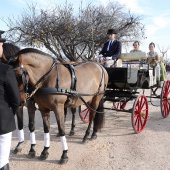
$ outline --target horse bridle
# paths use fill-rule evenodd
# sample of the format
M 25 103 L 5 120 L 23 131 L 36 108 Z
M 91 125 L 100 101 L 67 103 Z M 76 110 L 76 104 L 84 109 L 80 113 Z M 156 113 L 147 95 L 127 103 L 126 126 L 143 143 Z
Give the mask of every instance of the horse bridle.
M 24 92 L 25 94 L 26 100 L 28 100 L 33 96 L 40 86 L 41 84 L 49 74 L 54 67 L 57 63 L 56 59 L 53 59 L 53 62 L 51 66 L 47 72 L 29 89 L 29 82 L 28 84 L 29 76 L 27 71 L 24 67 L 22 63 L 21 66 L 19 66 L 15 68 L 14 67 L 14 71 L 22 70 L 22 73 L 20 74 L 17 73 L 16 75 L 18 75 L 22 77 L 22 82 L 24 86 L 23 89 L 20 90 L 20 92 Z
M 21 66 L 20 66 L 16 68 L 14 68 L 14 70 L 15 72 L 19 70 L 23 71 L 20 73 L 22 74 L 16 73 L 16 77 L 19 77 L 17 76 L 21 77 L 22 82 L 23 86 L 23 87 L 24 88 L 19 90 L 20 94 L 22 92 L 24 92 L 27 100 L 28 96 L 29 96 L 27 90 L 28 92 L 28 84 L 29 76 L 27 71 L 22 64 Z

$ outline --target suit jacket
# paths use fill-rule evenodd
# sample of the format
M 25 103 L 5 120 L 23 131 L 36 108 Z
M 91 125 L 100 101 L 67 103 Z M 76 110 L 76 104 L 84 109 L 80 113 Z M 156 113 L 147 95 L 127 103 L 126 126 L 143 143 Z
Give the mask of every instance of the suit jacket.
M 16 77 L 14 72 L 13 67 L 6 64 L 0 63 L 0 135 L 8 133 L 16 129 L 15 120 L 14 121 L 14 116 L 19 106 L 20 102 L 20 96 L 18 88 L 18 84 L 16 80 Z
M 116 59 L 120 57 L 121 51 L 122 46 L 120 41 L 116 40 L 115 39 L 109 49 L 109 51 L 107 51 L 108 46 L 109 42 L 109 41 L 106 42 L 103 47 L 100 53 L 98 54 L 101 54 L 106 57 L 109 56 L 107 57 L 112 57 L 112 59 Z

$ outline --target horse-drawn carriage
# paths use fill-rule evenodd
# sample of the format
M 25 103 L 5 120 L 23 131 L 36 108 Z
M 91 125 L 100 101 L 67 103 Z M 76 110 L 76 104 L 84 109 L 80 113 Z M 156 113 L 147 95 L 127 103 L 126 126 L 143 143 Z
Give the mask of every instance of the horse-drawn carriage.
M 40 156 L 41 159 L 45 159 L 48 157 L 49 141 L 49 136 L 50 124 L 49 119 L 51 109 L 54 113 L 57 121 L 63 152 L 59 163 L 63 164 L 67 162 L 68 158 L 67 154 L 68 148 L 65 136 L 64 115 L 64 107 L 71 106 L 75 108 L 85 103 L 90 107 L 90 119 L 83 141 L 84 143 L 87 141 L 90 134 L 90 129 L 93 121 L 93 131 L 90 139 L 96 139 L 98 130 L 102 127 L 104 113 L 101 106 L 101 99 L 104 98 L 104 101 L 109 101 L 113 102 L 114 109 L 132 113 L 132 124 L 135 132 L 140 133 L 144 128 L 148 118 L 148 104 L 147 97 L 143 94 L 139 94 L 137 90 L 140 88 L 143 89 L 152 89 L 152 93 L 151 97 L 161 98 L 161 110 L 163 117 L 167 117 L 169 114 L 169 96 L 170 80 L 166 81 L 163 86 L 161 95 L 156 95 L 157 84 L 156 84 L 154 67 L 152 68 L 148 67 L 144 69 L 143 64 L 143 60 L 146 60 L 146 54 L 139 52 L 137 56 L 131 53 L 130 56 L 126 54 L 122 55 L 118 61 L 117 67 L 104 69 L 102 66 L 93 62 L 88 62 L 82 63 L 73 68 L 69 65 L 64 65 L 58 62 L 50 56 L 38 50 L 28 48 L 20 51 L 10 60 L 10 64 L 13 65 L 18 82 L 21 98 L 24 102 L 32 96 L 39 107 L 42 115 L 44 128 L 44 148 Z M 125 110 L 126 102 L 135 99 L 132 109 Z M 79 112 L 84 122 L 88 116 L 86 114 L 89 110 Z M 35 156 L 35 148 L 34 150 L 35 143 L 31 143 L 31 149 L 28 153 Z M 121 67 L 121 60 L 126 63 L 126 67 Z M 90 77 L 91 81 L 86 85 Z M 17 147 L 23 143 L 19 142 Z M 139 65 L 136 67 L 131 67 L 134 65 Z M 109 82 L 108 79 L 108 74 L 109 76 Z
M 121 56 L 117 61 L 117 67 L 112 67 L 106 68 L 109 76 L 109 80 L 106 91 L 105 90 L 104 100 L 107 101 L 113 102 L 113 108 L 104 108 L 106 109 L 119 111 L 124 112 L 130 112 L 131 116 L 132 126 L 135 132 L 137 133 L 141 132 L 144 128 L 148 119 L 148 115 L 149 109 L 147 97 L 152 98 L 160 99 L 160 106 L 162 115 L 165 119 L 169 115 L 170 109 L 170 104 L 169 100 L 170 92 L 170 80 L 165 81 L 161 88 L 156 81 L 156 74 L 155 69 L 156 63 L 152 62 L 152 65 L 147 64 L 146 59 L 147 61 L 146 53 L 140 52 L 142 53 L 137 53 L 125 53 L 121 55 Z M 88 121 L 88 116 L 90 113 L 90 109 L 85 108 L 80 111 L 80 116 L 83 121 L 87 123 Z M 126 109 L 127 102 L 131 101 L 134 100 L 134 103 L 131 109 Z M 145 96 L 144 91 L 146 89 L 150 89 L 150 96 Z M 162 90 L 161 94 L 157 94 L 160 87 Z M 143 89 L 142 92 L 139 92 L 138 89 Z

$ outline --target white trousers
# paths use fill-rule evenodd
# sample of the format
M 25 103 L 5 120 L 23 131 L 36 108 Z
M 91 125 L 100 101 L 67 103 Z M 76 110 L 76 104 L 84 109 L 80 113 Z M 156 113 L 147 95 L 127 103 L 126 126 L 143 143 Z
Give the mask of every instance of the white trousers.
M 12 132 L 2 135 L 0 135 L 0 168 L 1 168 L 8 163 L 9 163 L 10 148 L 11 146 Z
M 158 62 L 156 68 L 155 66 L 156 77 L 157 81 L 160 81 L 160 64 Z

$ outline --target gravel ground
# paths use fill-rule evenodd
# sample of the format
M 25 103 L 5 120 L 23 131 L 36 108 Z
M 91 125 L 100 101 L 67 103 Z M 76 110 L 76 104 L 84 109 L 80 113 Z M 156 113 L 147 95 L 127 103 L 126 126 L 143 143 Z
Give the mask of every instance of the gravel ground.
M 55 118 L 53 113 L 51 113 L 51 128 L 50 132 L 51 136 L 51 146 L 49 150 L 49 157 L 44 161 L 39 161 L 38 157 L 43 149 L 43 128 L 41 116 L 39 111 L 36 111 L 36 138 L 37 142 L 36 149 L 36 157 L 32 159 L 27 158 L 30 144 L 29 140 L 28 121 L 27 110 L 24 108 L 25 115 L 24 119 L 25 143 L 23 150 L 20 154 L 16 155 L 12 153 L 12 151 L 17 144 L 17 131 L 14 131 L 13 135 L 10 161 L 10 166 L 11 170 L 28 170 L 32 169 L 39 170 L 102 170 L 151 170 L 170 170 L 170 132 L 170 117 L 165 119 L 161 117 L 160 107 L 153 107 L 149 102 L 149 117 L 145 130 L 139 134 L 135 134 L 131 125 L 131 113 L 118 112 L 109 110 L 106 110 L 105 126 L 99 134 L 98 132 L 98 138 L 94 141 L 90 141 L 86 144 L 82 144 L 81 142 L 85 132 L 87 125 L 81 121 L 78 114 L 76 116 L 76 121 L 75 136 L 70 137 L 68 135 L 71 123 L 71 114 L 67 115 L 66 128 L 66 133 L 69 149 L 68 155 L 69 159 L 68 163 L 62 166 L 58 164 L 60 158 L 62 153 L 60 138 L 55 137 L 57 131 Z M 105 102 L 105 107 L 111 107 L 113 103 L 109 102 Z M 127 107 L 132 107 L 133 101 L 128 103 Z M 153 102 L 159 105 L 159 99 Z M 148 90 L 146 94 L 149 94 Z

